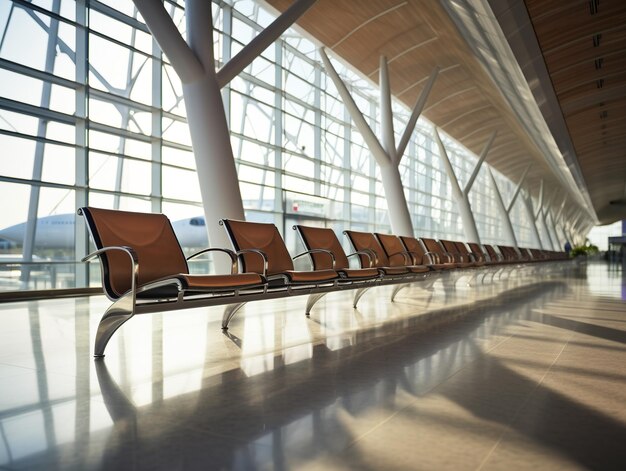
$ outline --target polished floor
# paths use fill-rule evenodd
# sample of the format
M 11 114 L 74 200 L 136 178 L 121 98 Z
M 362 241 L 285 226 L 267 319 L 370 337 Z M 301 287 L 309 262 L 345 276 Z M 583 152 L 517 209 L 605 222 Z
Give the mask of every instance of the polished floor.
M 626 469 L 626 285 L 620 268 L 593 262 L 565 270 L 458 281 L 455 289 L 437 284 L 427 291 L 418 285 L 403 290 L 394 303 L 389 302 L 390 287 L 370 290 L 353 311 L 349 293 L 332 293 L 319 302 L 309 319 L 303 315 L 304 297 L 249 303 L 233 320 L 227 336 L 220 331 L 221 309 L 208 308 L 141 316 L 132 319 L 113 337 L 103 361 L 92 360 L 91 351 L 95 327 L 108 302 L 102 297 L 63 299 L 0 304 L 0 469 L 83 470 L 227 470 L 399 470 Z

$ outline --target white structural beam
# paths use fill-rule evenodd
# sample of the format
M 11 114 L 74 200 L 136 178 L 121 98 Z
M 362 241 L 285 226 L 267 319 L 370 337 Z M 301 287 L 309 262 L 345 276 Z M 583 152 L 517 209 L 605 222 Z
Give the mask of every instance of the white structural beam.
M 394 133 L 393 118 L 390 83 L 387 61 L 385 56 L 380 56 L 379 73 L 380 103 L 382 145 L 389 159 L 393 163 L 396 159 L 396 150 Z
M 560 205 L 555 217 L 555 222 L 558 223 L 561 221 L 561 218 L 563 214 L 567 200 L 567 195 L 565 195 L 561 204 L 562 205 Z
M 224 247 L 230 245 L 225 233 L 218 223 L 221 218 L 245 219 L 225 109 L 220 89 L 227 81 L 244 68 L 303 13 L 313 4 L 313 0 L 298 0 L 270 26 L 236 56 L 232 67 L 222 70 L 219 81 L 215 68 L 215 60 L 213 52 L 212 2 L 204 0 L 185 0 L 186 24 L 186 42 L 181 35 L 160 0 L 133 0 L 151 32 L 182 81 L 183 93 L 201 193 L 210 245 Z M 218 272 L 227 271 L 230 265 L 224 257 L 214 260 Z
M 540 182 L 540 190 L 538 203 L 534 218 L 537 219 L 539 216 L 543 208 L 544 202 L 544 183 L 542 179 Z
M 296 20 L 302 16 L 308 9 L 312 7 L 316 0 L 296 0 L 275 20 L 263 30 L 217 72 L 217 80 L 220 88 L 226 85 L 242 71 L 269 46 L 285 31 L 294 24 Z
M 419 117 L 425 105 L 439 72 L 439 67 L 435 67 L 431 73 L 427 82 L 416 102 L 413 108 L 412 113 L 396 150 L 396 160 L 399 163 L 403 156 L 412 133 Z
M 555 222 L 554 216 L 552 212 L 551 211 L 549 215 L 551 227 L 552 228 L 555 239 L 556 244 L 557 246 L 557 250 L 561 250 L 563 247 L 564 243 L 561 239 L 559 232 L 557 229 L 556 220 Z
M 502 221 L 507 242 L 511 245 L 517 249 L 518 247 L 516 238 L 514 232 L 509 213 L 506 208 L 503 201 L 501 194 L 496 181 L 491 170 L 492 169 L 488 169 L 488 173 L 493 187 L 496 198 L 496 202 L 498 209 L 500 213 L 500 220 Z
M 496 196 L 496 201 L 504 226 L 507 242 L 517 249 L 518 247 L 510 215 L 512 209 L 517 198 L 521 191 L 522 187 L 531 165 L 529 164 L 526 168 L 521 177 L 514 192 L 509 204 L 505 207 L 502 196 L 492 172 L 489 168 L 489 173 Z M 535 230 L 536 232 L 536 226 L 534 226 Z
M 542 179 L 540 182 L 540 187 L 539 200 L 535 214 L 535 220 L 542 224 L 542 231 L 547 239 L 548 248 L 554 249 L 554 245 L 546 223 L 544 210 L 545 206 L 545 201 L 544 182 Z M 542 248 L 545 248 L 545 244 L 542 244 Z
M 481 167 L 486 158 L 489 151 L 497 134 L 497 131 L 494 131 L 485 145 L 470 177 L 467 182 L 463 192 L 465 197 L 467 198 L 469 197 L 469 193 L 473 185 Z
M 462 190 L 448 156 L 444 145 L 437 129 L 435 127 L 434 133 L 439 149 L 439 154 L 452 187 L 452 196 L 456 201 L 458 210 L 462 220 L 466 241 L 480 244 L 480 240 L 475 221 L 468 198 L 464 190 Z
M 530 169 L 532 164 L 529 164 L 524 171 L 519 181 L 507 208 L 507 213 L 510 213 L 520 192 L 521 192 L 522 186 Z
M 382 182 L 387 202 L 391 227 L 394 234 L 412 236 L 414 232 L 399 170 L 401 159 L 414 127 L 439 70 L 433 71 L 413 110 L 397 150 L 395 144 L 391 99 L 390 84 L 387 61 L 384 56 L 380 58 L 380 99 L 382 144 L 373 132 L 342 79 L 341 79 L 322 47 L 320 54 L 327 73 L 335 85 L 352 119 L 380 168 Z
M 365 119 L 344 83 L 334 68 L 327 56 L 323 48 L 320 48 L 320 54 L 326 71 L 335 85 L 343 102 L 347 109 L 355 125 L 361 134 L 367 146 L 379 165 L 383 166 L 389 163 L 389 157 Z
M 530 193 L 523 192 L 522 199 L 524 203 L 524 207 L 526 210 L 528 219 L 530 223 L 531 233 L 533 238 L 533 242 L 535 246 L 541 249 L 545 249 L 543 244 L 537 227 L 535 215 L 533 207 L 532 197 L 531 197 Z
M 133 0 L 137 8 L 142 15 L 153 36 L 154 36 L 162 50 L 167 56 L 174 69 L 183 83 L 189 83 L 204 75 L 203 67 L 196 54 L 188 45 L 182 37 L 173 21 L 163 6 L 162 2 L 158 0 Z M 193 2 L 189 0 L 186 4 L 186 8 Z M 205 23 L 205 30 L 211 30 Z M 186 16 L 190 16 L 188 12 Z
M 548 237 L 552 250 L 558 250 L 558 242 L 554 238 L 553 234 L 551 233 L 550 226 L 548 223 L 548 218 L 550 211 L 551 204 L 555 197 L 559 189 L 555 189 L 551 197 L 547 199 L 540 212 L 543 226 Z

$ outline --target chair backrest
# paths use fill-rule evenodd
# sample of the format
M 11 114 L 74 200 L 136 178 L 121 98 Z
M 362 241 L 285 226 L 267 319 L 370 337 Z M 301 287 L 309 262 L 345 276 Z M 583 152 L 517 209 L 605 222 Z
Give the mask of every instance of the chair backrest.
M 532 256 L 534 260 L 544 260 L 545 258 L 541 250 L 539 249 L 529 249 Z
M 484 247 L 487 253 L 492 261 L 498 261 L 499 259 L 498 254 L 495 249 L 490 245 L 485 243 Z
M 427 251 L 440 255 L 440 262 L 445 263 L 449 261 L 447 257 L 443 257 L 444 253 L 444 249 L 437 240 L 430 238 L 420 238 L 420 239 L 426 248 Z
M 521 252 L 522 259 L 530 261 L 534 259 L 533 258 L 532 254 L 529 249 L 525 248 L 519 248 L 520 254 Z
M 513 261 L 519 261 L 520 257 L 518 253 L 514 248 L 510 246 L 498 245 L 498 248 L 504 257 L 505 259 Z
M 481 246 L 477 243 L 472 243 L 471 241 L 468 245 L 472 254 L 476 257 L 477 260 L 482 261 L 487 261 L 485 255 L 484 251 Z
M 417 238 L 409 236 L 400 236 L 400 238 L 405 247 L 406 251 L 409 253 L 413 260 L 413 264 L 418 265 L 423 264 L 428 261 L 424 259 L 424 255 L 426 251 L 423 245 Z
M 332 229 L 311 226 L 295 225 L 294 228 L 299 234 L 304 245 L 307 250 L 318 249 L 328 250 L 332 253 L 335 259 L 335 264 L 334 268 L 339 270 L 349 268 L 349 261 L 335 233 Z M 327 254 L 321 253 L 313 253 L 311 256 L 314 270 L 333 269 L 332 260 Z
M 235 251 L 246 249 L 257 249 L 265 253 L 268 263 L 267 275 L 277 274 L 294 269 L 293 261 L 277 228 L 274 224 L 224 219 L 222 221 Z M 240 256 L 242 271 L 264 274 L 264 261 L 258 254 L 247 253 Z
M 463 258 L 464 257 L 460 257 L 461 253 L 458 248 L 455 241 L 440 239 L 440 242 L 443 246 L 445 251 L 453 255 L 460 255 L 457 257 L 455 257 L 456 261 L 461 262 Z
M 456 241 L 455 244 L 458 252 L 463 255 L 464 261 L 469 262 L 473 260 L 473 259 L 477 260 L 481 260 L 477 257 L 472 258 L 470 255 L 474 256 L 473 255 L 472 251 L 468 249 L 468 247 L 465 243 L 460 241 Z
M 372 260 L 372 267 L 385 267 L 389 266 L 389 261 L 384 250 L 376 238 L 372 233 L 353 231 L 344 231 L 349 240 L 356 251 L 367 251 L 369 250 L 374 252 L 376 260 Z M 370 267 L 370 259 L 364 255 L 359 255 L 360 262 L 362 267 Z
M 375 236 L 384 250 L 388 260 L 389 266 L 404 266 L 414 264 L 413 259 L 409 254 L 406 254 L 407 251 L 399 237 L 395 235 L 375 233 Z M 410 258 L 407 259 L 404 254 Z
M 188 273 L 188 266 L 184 255 L 168 218 L 162 214 L 140 213 L 87 207 L 79 208 L 79 214 L 83 215 L 95 244 L 98 249 L 111 246 L 129 246 L 136 252 L 139 264 L 138 281 L 140 285 L 165 277 L 182 273 Z M 130 289 L 132 276 L 130 257 L 121 251 L 106 251 L 101 258 L 103 277 L 103 287 L 107 296 L 116 300 Z

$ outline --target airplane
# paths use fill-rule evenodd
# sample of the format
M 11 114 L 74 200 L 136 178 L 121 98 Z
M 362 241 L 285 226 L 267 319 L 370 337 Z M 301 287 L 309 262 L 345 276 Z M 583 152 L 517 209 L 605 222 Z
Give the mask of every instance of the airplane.
M 35 246 L 39 249 L 46 249 L 74 251 L 74 233 L 75 217 L 73 213 L 41 217 L 37 219 L 36 236 Z M 172 226 L 180 243 L 181 247 L 198 249 L 208 247 L 208 240 L 205 220 L 203 216 L 182 219 L 172 222 Z M 0 250 L 5 250 L 22 247 L 27 224 L 23 222 L 0 230 Z

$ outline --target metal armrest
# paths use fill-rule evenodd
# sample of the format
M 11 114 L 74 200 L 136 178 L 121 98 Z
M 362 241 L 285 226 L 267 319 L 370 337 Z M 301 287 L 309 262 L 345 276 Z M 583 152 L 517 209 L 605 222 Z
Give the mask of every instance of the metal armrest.
M 419 252 L 408 251 L 404 252 L 408 254 L 412 257 L 413 262 L 418 265 L 423 263 L 424 256 L 423 255 L 418 253 Z
M 93 252 L 82 258 L 80 262 L 90 262 L 97 257 L 101 257 L 106 251 L 116 250 L 124 252 L 128 255 L 131 261 L 131 288 L 132 302 L 133 308 L 135 304 L 138 281 L 139 260 L 137 255 L 133 248 L 126 246 L 108 246 Z
M 392 257 L 398 255 L 402 255 L 404 259 L 405 265 L 408 265 L 412 263 L 412 261 L 408 254 L 408 252 L 404 251 L 400 251 L 402 252 L 396 252 L 388 255 L 388 259 L 389 257 L 390 261 Z
M 376 261 L 376 257 L 374 252 L 368 249 L 365 250 L 357 251 L 346 256 L 349 257 L 359 255 L 364 255 L 368 257 L 369 261 L 369 267 L 367 268 L 371 268 L 374 261 Z
M 195 253 L 186 258 L 187 261 L 191 260 L 191 259 L 203 254 L 216 251 L 221 252 L 228 254 L 231 260 L 231 274 L 235 274 L 238 273 L 238 265 L 237 256 L 233 250 L 222 248 L 206 248 Z
M 447 259 L 447 262 L 445 263 L 453 263 L 455 262 L 454 258 L 450 252 L 445 251 L 440 254 L 444 255 Z
M 430 251 L 428 251 L 424 253 L 424 256 L 427 256 L 430 261 L 431 264 L 437 264 L 441 263 L 441 261 L 438 253 Z
M 239 259 L 243 254 L 248 253 L 256 254 L 262 258 L 263 262 L 263 271 L 262 275 L 265 277 L 267 276 L 268 264 L 268 259 L 266 253 L 258 249 L 243 249 L 236 252 L 236 255 Z
M 335 266 L 335 257 L 333 253 L 329 250 L 323 249 L 311 249 L 294 256 L 293 259 L 294 260 L 300 257 L 308 254 L 317 253 L 324 253 L 330 256 L 332 264 L 332 267 L 334 270 Z

